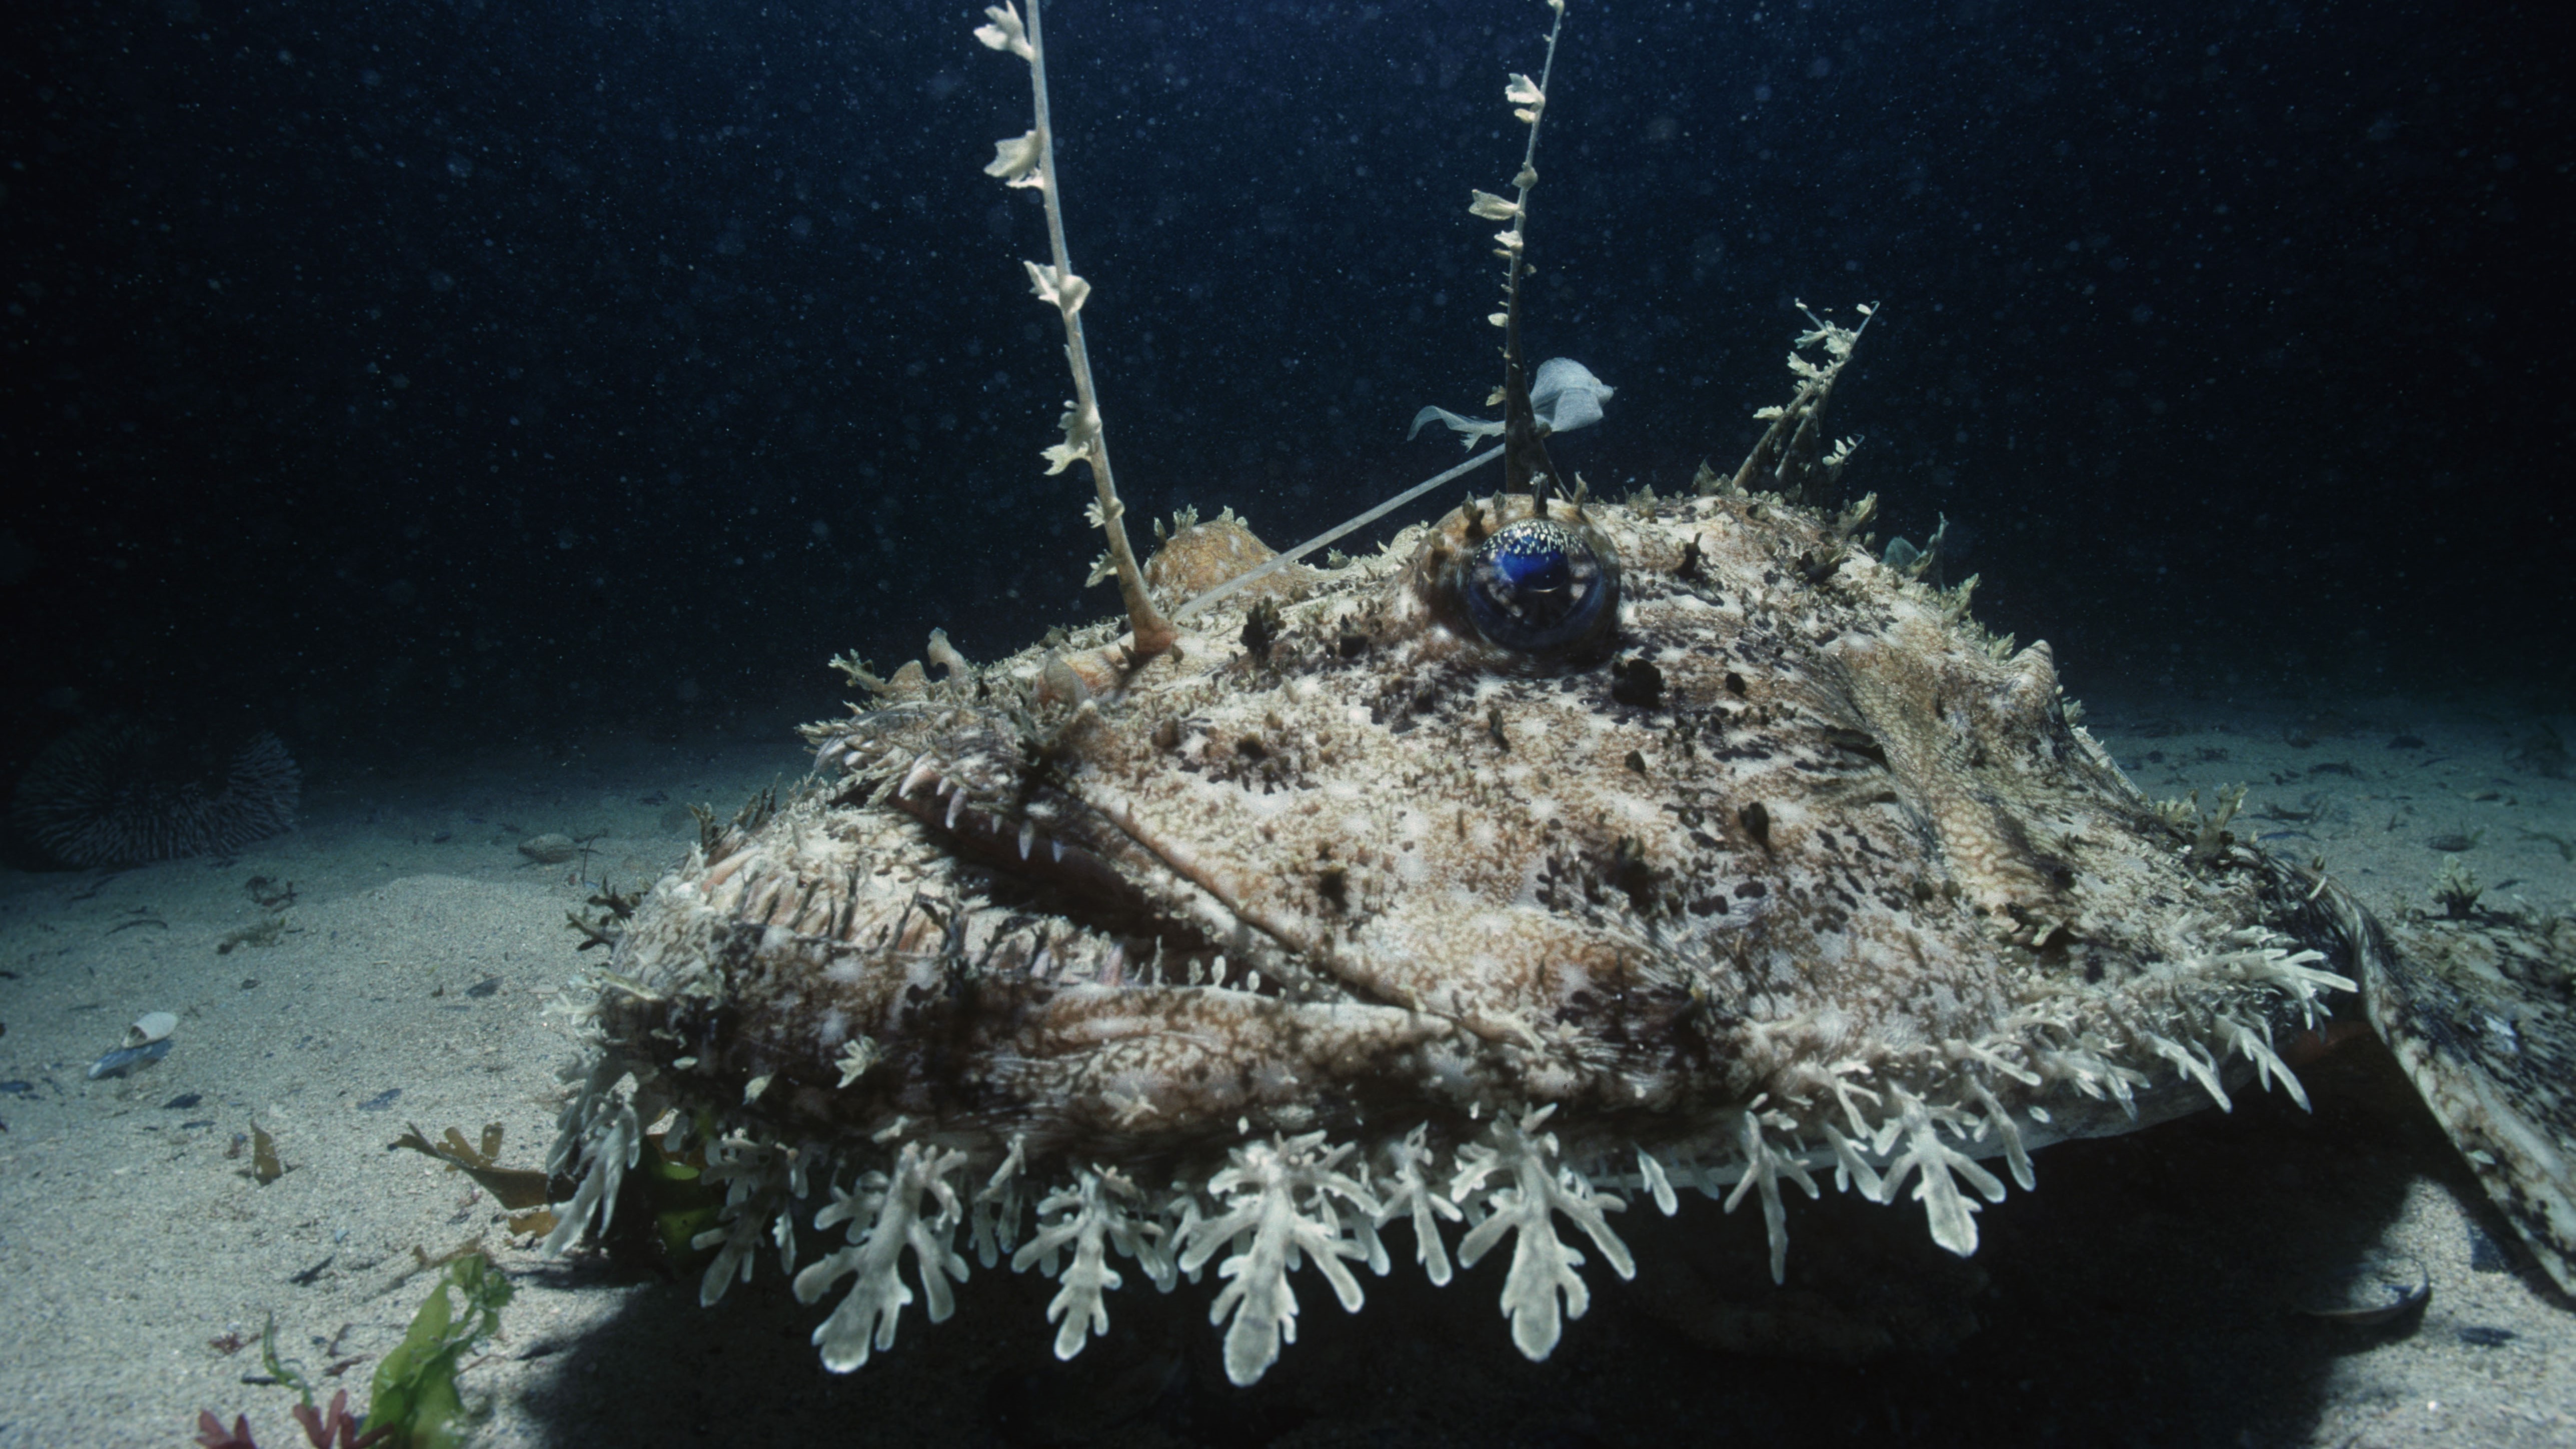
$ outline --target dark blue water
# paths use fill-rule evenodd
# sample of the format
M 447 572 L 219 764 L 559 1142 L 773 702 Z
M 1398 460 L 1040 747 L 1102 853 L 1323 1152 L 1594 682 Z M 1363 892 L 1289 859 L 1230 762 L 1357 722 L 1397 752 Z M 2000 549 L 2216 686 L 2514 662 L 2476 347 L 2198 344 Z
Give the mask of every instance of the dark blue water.
M 1038 208 L 979 169 L 1028 120 L 1023 68 L 974 44 L 968 7 L 896 5 L 153 2 L 14 12 L 0 104 L 0 447 L 7 768 L 68 724 L 106 712 L 274 727 L 310 756 L 599 729 L 776 731 L 834 708 L 826 655 L 910 658 L 934 625 L 985 659 L 1115 603 L 1089 591 L 1079 476 L 1040 473 L 1066 385 L 1053 316 L 1029 297 L 1018 263 L 1044 247 Z M 2565 47 L 2532 7 L 2327 4 L 1576 4 L 1556 75 L 1532 217 L 1531 355 L 1574 355 L 1619 389 L 1604 425 L 1560 445 L 1598 492 L 1683 485 L 1702 457 L 1732 466 L 1785 386 L 1793 306 L 1884 302 L 1833 418 L 1868 439 L 1848 476 L 1911 538 L 1951 518 L 1994 628 L 2050 638 L 2075 690 L 2230 676 L 2314 688 L 2429 688 L 2460 676 L 2565 679 L 2567 382 L 2570 117 Z M 1282 546 L 1454 461 L 1454 444 L 1403 430 L 1426 402 L 1475 412 L 1496 379 L 1492 226 L 1465 215 L 1469 188 L 1504 189 L 1523 141 L 1500 96 L 1507 71 L 1537 69 L 1546 9 L 1536 4 L 1065 4 L 1048 14 L 1065 195 L 1116 459 L 1134 516 L 1231 503 Z

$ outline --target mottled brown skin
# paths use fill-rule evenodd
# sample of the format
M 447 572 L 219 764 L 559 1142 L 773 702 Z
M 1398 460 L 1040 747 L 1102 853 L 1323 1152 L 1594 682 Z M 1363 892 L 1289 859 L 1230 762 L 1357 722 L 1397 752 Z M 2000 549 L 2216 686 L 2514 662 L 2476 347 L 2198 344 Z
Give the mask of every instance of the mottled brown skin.
M 581 1179 L 555 1248 L 610 1203 L 643 1124 L 676 1106 L 729 1194 L 701 1297 L 710 1300 L 802 1215 L 845 1241 L 792 1277 L 807 1302 L 854 1283 L 814 1338 L 844 1372 L 893 1343 L 907 1253 L 935 1321 L 969 1236 L 986 1262 L 1058 1272 L 1059 1356 L 1105 1328 L 1112 1248 L 1159 1283 L 1215 1267 L 1231 1379 L 1259 1379 L 1293 1328 L 1298 1252 L 1358 1307 L 1345 1259 L 1389 1267 L 1376 1227 L 1404 1218 L 1432 1282 L 1449 1281 L 1441 1219 L 1456 1220 L 1461 1263 L 1513 1240 L 1502 1300 L 1519 1351 L 1542 1359 L 1586 1301 L 1560 1221 L 1623 1277 L 1635 1264 L 1604 1215 L 1634 1186 L 1672 1212 L 1678 1183 L 1763 1207 L 1774 1282 L 1784 1279 L 1788 1187 L 1920 1202 L 1934 1242 L 1964 1257 L 1977 1249 L 1976 1202 L 2036 1182 L 2028 1152 L 2054 1140 L 2135 1130 L 2261 1084 L 2305 1098 L 2276 1047 L 2358 1015 L 2352 991 L 2543 1265 L 2564 1284 L 2576 1231 L 2568 1010 L 2576 931 L 2497 917 L 2406 926 L 2400 945 L 2330 881 L 2232 840 L 2220 814 L 2146 803 L 2063 707 L 2047 645 L 2013 651 L 1966 618 L 1966 590 L 1931 590 L 1851 541 L 1867 503 L 1837 519 L 1723 486 L 1703 497 L 1551 507 L 1618 591 L 1618 608 L 1542 655 L 1488 641 L 1463 593 L 1480 543 L 1533 508 L 1525 497 L 1470 504 L 1345 568 L 1280 573 L 1142 661 L 1104 627 L 980 670 L 948 654 L 938 683 L 907 666 L 846 719 L 807 727 L 818 769 L 781 811 L 716 832 L 639 909 L 619 942 L 554 1166 Z M 1158 585 L 1180 594 L 1264 551 L 1234 519 L 1174 538 Z
M 2158 968 L 2227 949 L 2227 933 L 2268 919 L 2262 873 L 2187 865 L 2179 839 L 2063 714 L 2046 646 L 1998 659 L 1957 598 L 1900 577 L 1803 509 L 1745 496 L 1555 509 L 1616 551 L 1626 591 L 1614 631 L 1568 658 L 1530 659 L 1482 641 L 1444 590 L 1452 562 L 1528 500 L 1470 506 L 1371 560 L 1315 575 L 1258 656 L 1231 637 L 1241 614 L 1126 674 L 1112 646 L 1061 661 L 1033 653 L 808 732 L 825 748 L 817 783 L 771 823 L 664 882 L 619 963 L 655 995 L 611 1007 L 612 1038 L 651 1041 L 720 1103 L 769 1076 L 752 1113 L 798 1131 L 863 1136 L 891 1123 L 997 1154 L 1015 1134 L 1040 1158 L 1181 1161 L 1272 1131 L 1398 1136 L 1426 1120 L 1461 1138 L 1485 1115 L 1553 1104 L 1571 1156 L 1637 1145 L 1681 1153 L 1724 1149 L 1756 1096 L 1803 1128 L 1836 1119 L 1835 1079 L 1931 1092 L 1998 1044 L 2041 1084 L 1980 1074 L 2003 1099 L 2056 1102 L 2057 1136 L 2130 1124 L 2040 1067 L 2050 1022 L 2076 1019 Z M 846 1089 L 834 1060 L 860 1034 L 880 1059 Z
M 2576 1095 L 2576 919 L 2525 919 L 2471 906 L 2450 919 L 2410 919 L 2392 928 L 2395 949 L 2373 955 L 2373 974 L 2365 983 L 2370 1019 L 2485 1188 L 2562 1290 L 2576 1292 Z

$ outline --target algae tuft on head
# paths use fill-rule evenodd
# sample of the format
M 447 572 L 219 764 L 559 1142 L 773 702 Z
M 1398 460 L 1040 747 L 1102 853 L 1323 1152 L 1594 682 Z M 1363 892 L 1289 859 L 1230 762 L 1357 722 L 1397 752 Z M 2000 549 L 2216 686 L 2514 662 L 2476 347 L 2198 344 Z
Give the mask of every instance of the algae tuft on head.
M 1086 516 L 1107 534 L 1108 548 L 1087 583 L 1115 574 L 1130 621 L 1133 657 L 1142 660 L 1169 650 L 1179 634 L 1151 599 L 1123 525 L 1123 507 L 1116 490 L 1080 312 L 1090 292 L 1089 284 L 1072 270 L 1055 165 L 1039 1 L 1029 0 L 1026 24 L 1009 1 L 985 11 L 989 22 L 974 33 L 987 48 L 1020 56 L 1029 65 L 1034 97 L 1034 125 L 1025 135 L 996 142 L 996 157 L 984 169 L 1010 186 L 1037 188 L 1043 200 L 1051 247 L 1051 262 L 1024 262 L 1035 296 L 1057 309 L 1066 335 L 1066 350 L 1076 394 L 1060 420 L 1065 439 L 1045 450 L 1051 476 L 1079 460 L 1088 463 L 1097 495 Z

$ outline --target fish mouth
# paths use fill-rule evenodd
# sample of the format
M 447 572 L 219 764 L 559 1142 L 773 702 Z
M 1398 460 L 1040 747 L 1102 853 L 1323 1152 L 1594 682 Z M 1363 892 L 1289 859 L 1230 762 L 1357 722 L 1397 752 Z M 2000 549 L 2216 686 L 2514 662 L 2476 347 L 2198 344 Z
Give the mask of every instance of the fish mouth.
M 1297 922 L 1271 920 L 1195 857 L 1189 832 L 1171 828 L 1168 805 L 1145 809 L 1120 794 L 1107 769 L 1068 750 L 1032 751 L 1006 721 L 960 714 L 913 738 L 860 740 L 867 763 L 845 762 L 823 802 L 827 816 L 867 818 L 935 855 L 913 884 L 880 886 L 862 913 L 875 921 L 841 938 L 884 1006 L 867 1027 L 885 1061 L 853 1094 L 829 1093 L 834 1118 L 891 1110 L 946 1124 L 944 1130 L 1027 1133 L 1029 1153 L 1202 1150 L 1250 1131 L 1294 1132 L 1423 1114 L 1424 1061 L 1454 1056 L 1454 1023 L 1379 996 L 1335 971 L 1329 953 L 1302 941 Z
M 1294 1004 L 1380 1004 L 1319 965 L 1295 933 L 1230 899 L 1219 882 L 1192 868 L 1191 854 L 1139 819 L 1134 807 L 1081 787 L 1078 765 L 985 749 L 913 756 L 897 770 L 857 781 L 845 798 L 859 793 L 910 818 L 933 844 L 968 869 L 967 882 L 987 905 L 1027 915 L 1041 949 L 995 954 L 1034 983 L 1085 984 L 1128 991 L 1228 992 Z

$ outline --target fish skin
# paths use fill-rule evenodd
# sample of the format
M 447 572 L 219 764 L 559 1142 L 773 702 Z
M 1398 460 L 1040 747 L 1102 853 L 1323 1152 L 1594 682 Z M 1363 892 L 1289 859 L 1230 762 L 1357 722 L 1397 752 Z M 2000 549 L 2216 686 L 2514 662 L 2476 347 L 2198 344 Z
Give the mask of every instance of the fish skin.
M 1457 560 L 1527 499 L 1477 504 L 1273 595 L 1258 652 L 1234 638 L 1245 614 L 1210 618 L 1176 650 L 1135 667 L 1105 625 L 948 681 L 913 683 L 805 731 L 828 767 L 771 816 L 723 833 L 654 890 L 619 945 L 591 1074 L 635 1073 L 651 1101 L 703 1108 L 744 1139 L 937 1186 L 995 1172 L 1174 1184 L 1160 1210 L 1178 1214 L 1256 1146 L 1312 1135 L 1354 1147 L 1364 1191 L 1386 1191 L 1404 1142 L 1466 1177 L 1503 1122 L 1538 1113 L 1554 1167 L 1614 1187 L 1633 1153 L 1763 1200 L 1777 1265 L 1787 1242 L 1779 1186 L 1822 1170 L 1884 1202 L 1909 1186 L 1943 1247 L 1974 1252 L 1976 1199 L 2032 1182 L 2028 1153 L 2057 1140 L 2130 1131 L 2293 1077 L 2268 1046 L 2362 1005 L 2545 1265 L 2566 1272 L 2571 1202 L 2563 1159 L 2527 1147 L 2567 1120 L 2556 1088 L 2460 1044 L 2459 1024 L 2566 975 L 2567 940 L 2492 917 L 2490 958 L 2527 961 L 2469 995 L 2441 925 L 2386 931 L 2333 883 L 2141 795 L 2066 710 L 2047 644 L 2012 650 L 1967 615 L 1967 597 L 1883 565 L 1833 520 L 1778 497 L 1720 489 L 1684 499 L 1552 506 L 1616 559 L 1624 593 L 1612 634 L 1570 657 L 1530 658 L 1482 641 L 1449 591 Z M 874 1064 L 844 1089 L 837 1059 L 862 1034 Z M 2561 1055 L 2565 1042 L 2545 1024 L 2521 1035 Z M 1046 689 L 1067 668 L 1085 690 Z
M 1218 1262 L 1229 1377 L 1251 1383 L 1294 1336 L 1290 1265 L 1308 1261 L 1357 1309 L 1347 1258 L 1388 1265 L 1377 1228 L 1406 1217 L 1432 1282 L 1449 1281 L 1446 1217 L 1463 1266 L 1514 1237 L 1502 1301 L 1521 1352 L 1542 1359 L 1589 1300 L 1578 1263 L 1636 1271 L 1610 1219 L 1633 1187 L 1671 1213 L 1679 1184 L 1763 1209 L 1774 1282 L 1785 1280 L 1790 1188 L 1919 1204 L 1935 1244 L 1974 1254 L 1979 1206 L 2036 1183 L 2031 1154 L 2056 1141 L 2134 1131 L 2265 1087 L 2308 1098 L 2274 1045 L 2365 1013 L 2537 1256 L 2563 1284 L 2575 1237 L 2565 1000 L 2576 930 L 2504 915 L 2384 927 L 2331 880 L 2227 831 L 2235 803 L 2149 802 L 2069 712 L 2049 645 L 1994 638 L 1968 610 L 1976 580 L 1933 588 L 1947 549 L 1892 567 L 1865 546 L 1874 496 L 1829 515 L 1800 500 L 1837 495 L 1848 444 L 1823 449 L 1822 407 L 1860 332 L 1816 321 L 1825 352 L 1740 468 L 1675 498 L 1474 500 L 1339 568 L 1282 570 L 1198 613 L 1176 647 L 1140 654 L 1112 623 L 1070 632 L 985 667 L 899 668 L 845 717 L 805 727 L 819 770 L 781 806 L 764 796 L 660 883 L 621 931 L 552 1164 L 582 1184 L 548 1244 L 558 1251 L 613 1205 L 642 1124 L 670 1108 L 723 1142 L 708 1181 L 730 1180 L 708 1302 L 811 1208 L 847 1242 L 793 1276 L 806 1300 L 857 1279 L 815 1339 L 838 1372 L 893 1344 L 908 1243 L 934 1320 L 947 1314 L 961 1232 L 991 1265 L 1034 1217 L 1040 1236 L 1009 1261 L 1061 1274 L 1059 1356 L 1106 1328 L 1111 1246 L 1160 1284 Z M 1545 509 L 1545 537 L 1595 567 L 1527 575 L 1616 590 L 1615 608 L 1496 610 L 1483 542 Z M 1270 550 L 1232 515 L 1178 528 L 1145 570 L 1158 589 L 1196 593 Z
M 2370 1020 L 2492 1199 L 2561 1290 L 2576 1295 L 2576 1019 L 2576 921 L 2537 919 L 2473 909 L 2465 919 L 2414 917 L 2391 925 L 2394 950 L 2374 956 L 2365 984 Z

